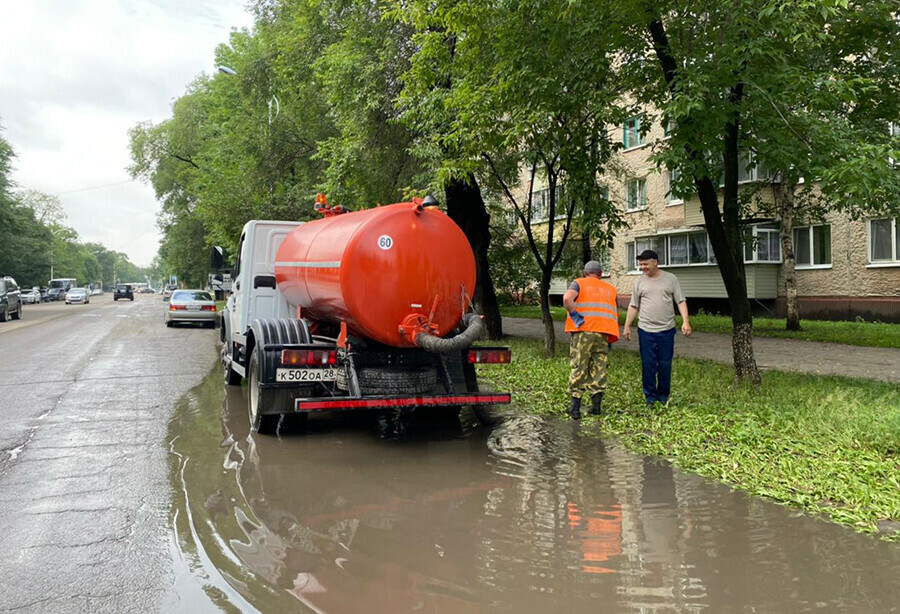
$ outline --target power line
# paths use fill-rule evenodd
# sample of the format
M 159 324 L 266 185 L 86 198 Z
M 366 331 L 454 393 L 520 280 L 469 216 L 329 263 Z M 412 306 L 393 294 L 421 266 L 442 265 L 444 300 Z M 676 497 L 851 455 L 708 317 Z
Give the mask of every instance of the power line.
M 110 187 L 134 182 L 136 180 L 130 179 L 123 181 L 100 185 L 81 188 L 73 190 L 65 191 L 56 194 L 56 196 L 92 190 Z

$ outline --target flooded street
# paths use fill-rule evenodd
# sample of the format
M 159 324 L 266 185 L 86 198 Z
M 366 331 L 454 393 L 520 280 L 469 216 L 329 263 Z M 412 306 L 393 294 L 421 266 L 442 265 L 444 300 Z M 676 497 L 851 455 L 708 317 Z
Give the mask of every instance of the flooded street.
M 562 420 L 513 415 L 495 429 L 460 427 L 453 421 L 412 423 L 400 436 L 392 422 L 359 416 L 317 416 L 306 431 L 277 438 L 251 435 L 240 387 L 223 392 L 218 370 L 179 403 L 171 425 L 174 549 L 181 570 L 176 576 L 177 609 L 191 609 L 209 598 L 226 610 L 353 612 L 797 612 L 806 611 L 887 612 L 900 610 L 900 548 L 738 493 L 580 433 L 578 426 Z

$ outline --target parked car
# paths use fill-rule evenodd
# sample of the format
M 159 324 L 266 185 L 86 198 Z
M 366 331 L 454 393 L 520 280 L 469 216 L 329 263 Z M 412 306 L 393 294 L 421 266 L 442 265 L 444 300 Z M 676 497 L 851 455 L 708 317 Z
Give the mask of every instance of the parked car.
M 164 289 L 162 295 L 163 300 L 168 301 L 172 295 L 172 294 L 177 288 L 173 285 L 167 285 Z
M 103 294 L 103 290 L 99 288 L 93 289 L 90 293 L 91 296 L 96 296 L 101 295 Z
M 90 303 L 88 291 L 84 288 L 72 288 L 67 291 L 65 301 L 67 305 L 79 303 L 82 304 L 86 304 Z
M 134 302 L 134 295 L 132 286 L 129 284 L 120 284 L 115 287 L 114 293 L 114 301 L 121 299 L 128 299 Z
M 23 303 L 32 304 L 41 303 L 41 294 L 39 288 L 32 288 L 32 289 L 21 292 L 21 296 Z
M 41 301 L 43 302 L 47 302 L 51 301 L 48 288 L 44 287 L 40 288 L 41 297 Z
M 12 277 L 7 276 L 0 278 L 0 322 L 4 322 L 11 318 L 16 320 L 20 319 L 22 312 L 22 301 L 20 289 L 15 281 Z
M 209 292 L 202 290 L 175 290 L 171 295 L 169 308 L 166 313 L 165 321 L 167 326 L 171 327 L 176 322 L 199 322 L 208 327 L 214 328 L 217 320 L 216 304 Z
M 66 290 L 63 288 L 50 288 L 48 292 L 49 301 L 58 301 L 65 300 L 66 294 Z

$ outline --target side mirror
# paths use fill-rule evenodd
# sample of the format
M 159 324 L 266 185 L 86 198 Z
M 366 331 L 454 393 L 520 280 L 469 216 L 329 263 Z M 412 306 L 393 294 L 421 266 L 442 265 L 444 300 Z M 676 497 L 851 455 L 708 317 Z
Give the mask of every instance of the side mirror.
M 211 254 L 210 265 L 213 270 L 218 270 L 222 268 L 224 263 L 224 252 L 222 247 L 218 246 L 213 246 L 211 249 Z

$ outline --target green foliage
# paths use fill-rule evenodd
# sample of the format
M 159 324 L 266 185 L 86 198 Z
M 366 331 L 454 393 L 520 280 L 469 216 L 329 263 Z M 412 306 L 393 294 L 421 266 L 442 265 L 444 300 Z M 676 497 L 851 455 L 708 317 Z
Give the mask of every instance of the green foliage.
M 151 182 L 164 206 L 158 220 L 164 236 L 160 254 L 162 269 L 183 279 L 206 279 L 208 246 L 219 244 L 234 253 L 242 226 L 250 219 L 312 219 L 315 193 L 324 190 L 331 201 L 356 209 L 398 201 L 415 184 L 422 189 L 421 166 L 411 151 L 412 136 L 397 120 L 394 104 L 411 51 L 409 27 L 381 17 L 380 3 L 361 0 L 282 0 L 278 2 L 257 2 L 252 6 L 257 18 L 255 32 L 234 32 L 229 42 L 216 50 L 216 64 L 234 69 L 235 75 L 200 76 L 174 104 L 172 117 L 158 124 L 140 124 L 131 129 L 132 175 Z
M 846 379 L 771 372 L 760 388 L 721 386 L 732 378 L 729 368 L 704 361 L 676 358 L 673 373 L 673 395 L 669 405 L 646 408 L 640 386 L 640 359 L 636 353 L 615 351 L 610 356 L 609 383 L 604 399 L 605 416 L 585 419 L 583 428 L 600 435 L 616 437 L 635 452 L 664 457 L 680 468 L 731 484 L 748 492 L 815 513 L 825 513 L 835 521 L 864 532 L 874 532 L 879 519 L 900 519 L 900 490 L 895 473 L 900 457 L 900 393 L 894 385 Z M 512 365 L 479 365 L 479 374 L 500 390 L 514 390 L 516 407 L 530 412 L 562 415 L 566 405 L 567 357 L 543 359 L 540 342 L 514 340 Z

